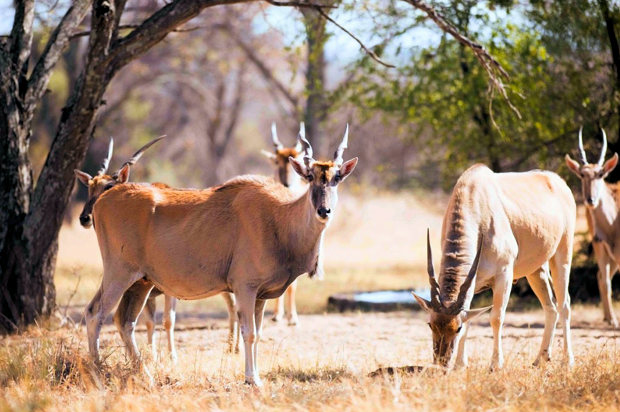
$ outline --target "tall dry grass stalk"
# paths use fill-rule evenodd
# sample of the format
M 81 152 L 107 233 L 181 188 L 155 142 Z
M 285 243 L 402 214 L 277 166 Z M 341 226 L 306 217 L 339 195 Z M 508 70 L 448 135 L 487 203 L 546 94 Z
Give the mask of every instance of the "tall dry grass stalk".
M 289 328 L 273 326 L 266 329 L 261 361 L 265 387 L 258 390 L 242 384 L 242 355 L 225 355 L 225 321 L 214 330 L 190 330 L 179 333 L 180 356 L 178 365 L 174 366 L 167 360 L 165 351 L 158 363 L 146 359 L 155 382 L 151 387 L 144 375 L 131 369 L 112 327 L 104 335 L 104 353 L 102 365 L 95 366 L 88 360 L 83 330 L 32 328 L 23 334 L 5 339 L 0 349 L 0 410 L 105 411 L 188 410 L 252 410 L 369 411 L 390 409 L 437 410 L 620 410 L 620 347 L 617 334 L 607 330 L 599 331 L 576 328 L 576 366 L 568 371 L 561 361 L 561 353 L 556 353 L 555 359 L 542 367 L 530 366 L 540 340 L 540 330 L 511 326 L 506 330 L 507 364 L 503 370 L 495 372 L 488 371 L 491 338 L 488 326 L 476 325 L 472 331 L 470 368 L 446 373 L 430 368 L 418 373 L 370 378 L 367 374 L 381 365 L 428 364 L 430 357 L 430 337 L 426 337 L 423 319 L 401 313 L 386 314 L 337 315 L 301 317 L 309 331 L 290 332 Z M 365 319 L 371 324 L 361 328 L 354 327 Z

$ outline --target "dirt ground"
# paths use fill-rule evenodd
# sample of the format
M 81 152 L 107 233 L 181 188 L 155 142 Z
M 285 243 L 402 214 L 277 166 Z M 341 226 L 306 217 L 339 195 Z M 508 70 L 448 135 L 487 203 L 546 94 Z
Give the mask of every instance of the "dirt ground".
M 390 313 L 355 313 L 312 315 L 300 315 L 300 326 L 292 327 L 282 323 L 274 323 L 266 315 L 260 349 L 259 365 L 262 375 L 272 376 L 280 369 L 293 365 L 322 367 L 340 365 L 354 374 L 365 374 L 385 366 L 428 365 L 432 364 L 431 335 L 427 323 L 427 316 L 421 312 L 394 312 Z M 226 355 L 227 323 L 222 313 L 217 318 L 202 316 L 198 314 L 181 313 L 176 330 L 176 338 L 179 354 L 179 364 L 200 364 L 207 358 L 221 358 L 227 369 L 229 361 L 236 366 L 236 379 L 242 379 L 243 365 L 243 346 L 241 342 L 241 355 Z M 538 350 L 542 336 L 544 317 L 542 310 L 507 313 L 503 336 L 506 362 L 528 363 L 533 361 Z M 572 334 L 576 359 L 597 351 L 610 350 L 620 356 L 620 331 L 608 327 L 601 321 L 597 308 L 578 306 L 573 309 Z M 468 337 L 470 355 L 472 362 L 486 364 L 490 362 L 492 347 L 492 331 L 486 315 L 481 320 L 473 324 Z M 103 345 L 116 346 L 121 344 L 114 326 L 108 325 L 103 332 Z M 561 363 L 563 346 L 562 331 L 558 330 L 555 337 L 553 362 Z M 159 334 L 159 347 L 161 355 L 166 356 L 167 350 L 163 330 Z M 145 344 L 145 332 L 142 326 L 138 339 Z M 219 371 L 204 371 L 208 375 Z

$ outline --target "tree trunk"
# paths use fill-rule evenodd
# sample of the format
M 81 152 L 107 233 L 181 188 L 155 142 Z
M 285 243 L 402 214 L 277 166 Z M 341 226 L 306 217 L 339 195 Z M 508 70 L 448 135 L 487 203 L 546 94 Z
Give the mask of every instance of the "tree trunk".
M 0 120 L 1 149 L 0 156 L 0 328 L 5 331 L 13 330 L 20 324 L 32 323 L 39 313 L 47 314 L 53 309 L 55 293 L 51 279 L 51 272 L 46 276 L 32 276 L 32 271 L 35 266 L 50 266 L 48 256 L 41 256 L 35 259 L 28 234 L 24 229 L 25 222 L 31 209 L 30 200 L 32 192 L 32 173 L 27 154 L 30 131 L 28 115 L 19 109 L 17 102 L 11 96 L 20 96 L 9 87 L 2 96 Z
M 0 239 L 0 280 L 2 288 L 0 295 L 0 327 L 5 331 L 13 331 L 23 325 L 32 324 L 38 316 L 50 315 L 55 305 L 55 290 L 53 278 L 57 249 L 57 238 L 74 183 L 73 171 L 80 163 L 84 157 L 93 126 L 93 121 L 105 90 L 115 71 L 113 64 L 102 64 L 110 41 L 114 12 L 113 5 L 104 0 L 95 4 L 93 10 L 93 32 L 90 38 L 89 51 L 85 67 L 62 114 L 56 136 L 34 190 L 32 186 L 32 174 L 27 154 L 34 106 L 27 106 L 28 110 L 20 110 L 18 100 L 23 94 L 6 88 L 2 98 L 3 113 L 0 117 L 0 127 L 3 135 L 9 137 L 2 140 L 0 187 L 1 192 L 0 207 L 2 211 Z
M 608 0 L 598 0 L 599 6 L 604 20 L 609 41 L 610 51 L 615 72 L 615 88 L 614 97 L 620 96 L 620 47 L 616 32 L 617 19 L 611 12 L 609 8 L 609 4 Z M 620 152 L 620 103 L 616 109 L 616 114 L 618 117 L 618 128 L 616 141 L 609 141 L 609 148 L 611 152 Z M 620 180 L 620 168 L 615 168 L 609 175 L 607 180 L 611 182 L 616 182 Z
M 304 118 L 306 131 L 306 135 L 313 146 L 315 152 L 322 156 L 327 155 L 327 143 L 324 132 L 324 122 L 327 116 L 327 111 L 328 105 L 326 100 L 325 81 L 326 62 L 325 61 L 325 44 L 327 40 L 326 29 L 326 20 L 316 10 L 308 8 L 301 9 L 305 28 L 308 45 L 306 76 L 306 84 L 305 88 L 307 97 Z

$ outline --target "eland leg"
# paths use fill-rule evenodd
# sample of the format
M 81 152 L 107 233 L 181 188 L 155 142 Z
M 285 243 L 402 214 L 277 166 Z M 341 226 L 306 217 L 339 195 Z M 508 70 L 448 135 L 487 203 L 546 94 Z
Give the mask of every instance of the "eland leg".
M 286 298 L 286 316 L 288 320 L 288 325 L 293 326 L 298 325 L 299 321 L 296 306 L 296 297 L 297 283 L 297 279 L 291 283 L 285 292 Z
M 157 335 L 155 318 L 156 314 L 156 300 L 154 295 L 149 294 L 141 316 L 144 321 L 145 325 L 147 329 L 147 340 L 149 345 L 150 345 L 153 358 L 155 361 L 157 358 Z
M 177 299 L 174 297 L 168 295 L 164 295 L 165 303 L 164 311 L 163 316 L 163 325 L 166 332 L 169 353 L 171 358 L 172 362 L 176 364 L 177 360 L 177 355 L 174 338 L 174 331 L 176 319 L 176 307 Z
M 618 327 L 618 321 L 613 310 L 612 300 L 611 279 L 616 271 L 617 269 L 617 264 L 609 255 L 603 243 L 599 241 L 593 241 L 593 246 L 598 267 L 597 279 L 600 297 L 603 308 L 604 317 L 604 321 L 614 327 Z
M 502 331 L 506 309 L 508 303 L 512 285 L 513 277 L 513 262 L 503 267 L 496 277 L 492 287 L 493 293 L 493 305 L 490 315 L 494 341 L 493 352 L 491 364 L 491 370 L 496 370 L 503 367 L 504 361 L 502 346 Z
M 256 301 L 254 314 L 255 318 L 256 330 L 256 340 L 254 346 L 254 369 L 257 376 L 259 376 L 259 371 L 257 363 L 258 353 L 258 344 L 261 338 L 262 334 L 262 326 L 264 315 L 264 311 L 266 300 L 261 299 L 257 299 Z
M 145 280 L 138 280 L 129 288 L 124 293 L 114 316 L 114 321 L 125 345 L 128 355 L 136 367 L 141 367 L 141 360 L 139 351 L 135 337 L 135 328 L 139 317 L 149 297 L 153 284 Z
M 468 362 L 468 356 L 466 344 L 466 341 L 469 328 L 469 322 L 465 322 L 463 325 L 464 330 L 458 346 L 457 357 L 455 363 L 455 368 L 463 368 L 467 366 Z
M 274 312 L 272 317 L 271 320 L 275 322 L 280 322 L 284 317 L 284 296 L 280 296 L 280 297 L 274 299 Z
M 572 253 L 572 236 L 571 239 L 564 239 L 560 244 L 556 253 L 550 261 L 551 267 L 553 288 L 555 293 L 563 329 L 564 341 L 564 348 L 565 360 L 568 366 L 574 365 L 574 357 L 572 349 L 572 344 L 570 323 L 571 319 L 570 297 L 568 290 Z
M 225 292 L 222 295 L 225 301 L 227 306 L 229 326 L 228 343 L 227 351 L 230 353 L 239 353 L 239 324 L 237 316 L 235 294 Z
M 141 275 L 137 273 L 130 271 L 120 264 L 106 264 L 104 259 L 104 273 L 102 283 L 98 291 L 87 307 L 85 313 L 85 317 L 89 346 L 90 357 L 96 362 L 99 362 L 100 333 L 104 320 L 117 303 L 125 291 L 134 283 L 140 279 Z
M 555 305 L 551 288 L 549 284 L 549 268 L 547 263 L 538 270 L 527 276 L 528 282 L 541 303 L 545 314 L 545 323 L 543 337 L 539 353 L 533 365 L 537 365 L 542 361 L 549 361 L 551 356 L 551 347 L 558 317 L 558 312 Z
M 255 368 L 256 363 L 254 358 L 255 350 L 255 346 L 257 335 L 255 311 L 256 309 L 256 291 L 251 290 L 243 289 L 234 291 L 237 301 L 238 315 L 241 326 L 241 332 L 244 340 L 245 362 L 245 382 L 251 385 L 262 386 L 260 378 Z

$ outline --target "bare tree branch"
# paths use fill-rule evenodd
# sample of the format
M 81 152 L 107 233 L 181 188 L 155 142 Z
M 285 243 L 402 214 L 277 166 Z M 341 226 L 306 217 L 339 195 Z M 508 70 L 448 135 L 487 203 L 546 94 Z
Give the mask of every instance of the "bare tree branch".
M 205 8 L 219 5 L 240 3 L 247 2 L 247 0 L 175 0 L 160 9 L 147 19 L 138 27 L 126 36 L 118 40 L 111 49 L 109 57 L 110 62 L 118 68 L 122 67 L 130 61 L 144 53 L 160 41 L 168 34 L 184 23 L 197 15 Z
M 76 0 L 67 11 L 60 22 L 51 35 L 42 54 L 35 66 L 28 82 L 28 89 L 26 94 L 25 103 L 33 108 L 36 103 L 42 96 L 46 88 L 53 69 L 71 39 L 73 33 L 84 18 L 91 4 L 91 0 Z
M 89 31 L 83 31 L 75 33 L 71 36 L 71 40 L 81 37 L 85 37 L 90 35 L 91 31 L 87 30 Z M 138 24 L 124 24 L 126 25 L 122 25 L 118 26 L 118 30 L 133 29 L 137 29 L 140 25 Z
M 25 77 L 27 70 L 27 65 L 31 52 L 32 38 L 33 40 L 32 28 L 34 16 L 34 0 L 23 0 L 15 3 L 15 12 L 13 25 L 10 36 L 11 41 L 10 46 L 10 52 L 13 69 L 20 71 Z
M 141 25 L 126 36 L 116 42 L 110 53 L 110 60 L 115 67 L 120 68 L 136 57 L 144 53 L 160 41 L 168 34 L 184 23 L 199 14 L 203 9 L 219 5 L 228 5 L 261 1 L 259 0 L 175 0 L 160 9 L 147 19 Z M 280 2 L 265 0 L 270 4 L 278 6 L 319 7 L 328 7 L 323 5 L 304 1 L 296 1 Z
M 117 11 L 115 15 L 114 30 L 112 34 L 112 41 L 113 43 L 117 40 L 119 32 L 121 28 L 120 22 L 123 14 L 124 13 L 127 0 L 114 0 L 115 4 L 115 10 Z
M 380 64 L 386 67 L 390 68 L 394 68 L 395 66 L 382 60 L 378 55 L 363 44 L 363 42 L 348 30 L 338 23 L 333 19 L 319 7 L 315 8 L 321 16 L 336 26 L 345 33 L 358 43 L 365 53 L 374 60 Z
M 439 28 L 470 49 L 489 76 L 491 89 L 497 89 L 501 94 L 509 106 L 520 120 L 521 115 L 517 109 L 511 102 L 507 95 L 506 89 L 502 81 L 502 78 L 509 80 L 510 76 L 496 59 L 492 57 L 484 47 L 463 35 L 442 15 L 431 6 L 422 0 L 403 0 L 403 1 L 424 12 Z
M 255 66 L 266 81 L 274 86 L 285 98 L 291 105 L 296 112 L 298 109 L 299 99 L 280 81 L 275 76 L 272 70 L 268 68 L 264 61 L 258 56 L 254 49 L 254 47 L 248 44 L 236 33 L 232 29 L 229 25 L 225 24 L 220 24 L 215 27 L 226 31 L 248 58 Z
M 196 27 L 184 28 L 180 28 L 172 30 L 171 32 L 179 33 L 183 33 L 192 32 L 198 30 L 207 29 L 203 26 L 194 26 Z M 89 36 L 91 33 L 91 31 L 83 31 L 75 33 L 71 36 L 71 40 L 81 37 Z M 127 24 L 118 26 L 118 30 L 135 29 L 139 27 L 139 24 Z
M 224 134 L 223 141 L 221 142 L 220 149 L 222 156 L 226 151 L 228 146 L 232 140 L 233 134 L 238 122 L 240 112 L 243 106 L 244 98 L 246 64 L 244 61 L 238 71 L 237 78 L 237 83 L 229 118 L 228 124 L 225 129 Z
M 324 5 L 311 2 L 303 1 L 286 1 L 264 0 L 268 3 L 275 6 L 287 7 L 292 6 L 303 8 L 305 7 L 308 8 L 337 8 L 337 5 Z

